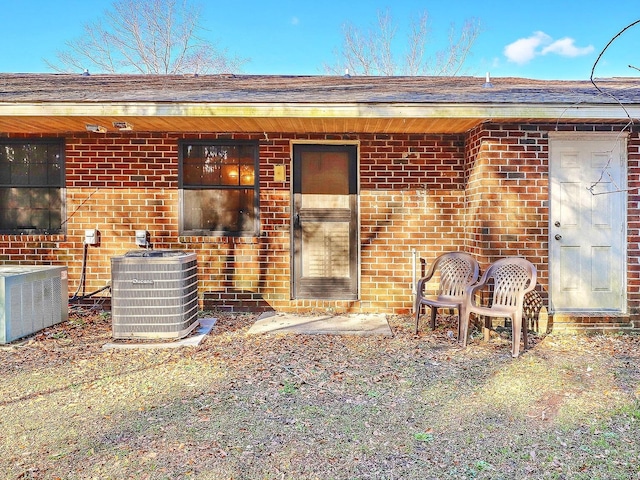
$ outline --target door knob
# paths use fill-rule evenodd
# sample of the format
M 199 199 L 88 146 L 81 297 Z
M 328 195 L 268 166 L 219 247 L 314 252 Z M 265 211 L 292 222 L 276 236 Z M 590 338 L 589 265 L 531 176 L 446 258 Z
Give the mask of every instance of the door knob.
M 556 234 L 554 238 L 556 239 L 554 240 L 561 240 L 562 236 L 560 234 Z

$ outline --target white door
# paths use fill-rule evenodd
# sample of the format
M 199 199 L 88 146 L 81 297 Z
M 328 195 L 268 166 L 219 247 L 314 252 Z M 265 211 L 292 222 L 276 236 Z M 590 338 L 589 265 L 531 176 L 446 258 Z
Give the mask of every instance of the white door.
M 592 133 L 588 134 L 550 134 L 550 219 L 549 234 L 550 304 L 553 312 L 624 312 L 626 302 L 625 274 L 626 270 L 626 135 Z

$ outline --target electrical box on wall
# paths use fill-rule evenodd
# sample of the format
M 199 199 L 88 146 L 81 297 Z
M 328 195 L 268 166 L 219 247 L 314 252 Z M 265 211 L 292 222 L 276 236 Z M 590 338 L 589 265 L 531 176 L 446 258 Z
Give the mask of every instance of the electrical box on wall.
M 279 182 L 284 182 L 286 179 L 286 170 L 285 165 L 275 165 L 274 168 L 274 181 Z
M 84 244 L 89 245 L 97 245 L 99 242 L 98 238 L 99 234 L 97 229 L 87 229 L 84 233 Z
M 136 230 L 135 233 L 135 242 L 137 246 L 144 247 L 146 248 L 150 246 L 150 235 L 148 231 L 144 230 Z

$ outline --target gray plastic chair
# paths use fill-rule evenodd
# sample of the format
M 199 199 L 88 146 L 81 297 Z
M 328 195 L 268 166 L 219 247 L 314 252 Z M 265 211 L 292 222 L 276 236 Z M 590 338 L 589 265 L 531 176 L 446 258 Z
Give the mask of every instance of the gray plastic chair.
M 516 257 L 507 257 L 499 260 L 490 265 L 478 283 L 468 288 L 465 297 L 464 316 L 460 320 L 463 345 L 467 344 L 470 317 L 471 313 L 485 317 L 484 330 L 484 338 L 488 340 L 492 317 L 510 318 L 512 323 L 512 357 L 519 357 L 521 332 L 524 343 L 524 349 L 527 349 L 527 325 L 523 323 L 523 307 L 525 295 L 536 287 L 537 271 L 533 264 L 524 258 Z M 493 290 L 490 306 L 484 306 L 476 304 L 476 294 L 489 285 L 492 284 Z
M 458 341 L 460 337 L 460 321 L 463 317 L 464 301 L 464 295 L 467 288 L 479 279 L 479 265 L 473 256 L 464 252 L 452 252 L 439 255 L 424 276 L 420 278 L 417 284 L 415 303 L 415 333 L 417 334 L 422 305 L 430 308 L 430 322 L 431 330 L 435 329 L 436 316 L 438 308 L 450 308 L 457 309 L 459 314 L 458 331 Z M 433 277 L 438 272 L 439 283 L 436 295 L 425 295 L 425 286 Z

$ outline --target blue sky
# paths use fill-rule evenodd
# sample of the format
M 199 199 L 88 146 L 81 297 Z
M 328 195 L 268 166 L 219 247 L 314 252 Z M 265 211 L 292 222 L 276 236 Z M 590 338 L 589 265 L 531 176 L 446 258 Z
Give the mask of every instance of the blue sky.
M 434 49 L 445 47 L 447 32 L 452 22 L 459 27 L 472 16 L 481 20 L 483 30 L 466 65 L 466 74 L 483 76 L 489 71 L 493 77 L 512 76 L 546 79 L 588 79 L 595 60 L 610 39 L 623 28 L 640 18 L 640 0 L 595 1 L 591 0 L 538 0 L 527 2 L 520 0 L 476 0 L 472 1 L 412 0 L 379 1 L 375 0 L 253 0 L 233 1 L 206 0 L 198 2 L 203 6 L 202 20 L 209 40 L 233 53 L 251 60 L 244 66 L 244 74 L 322 74 L 324 64 L 333 62 L 341 43 L 341 26 L 348 22 L 366 31 L 374 24 L 378 12 L 388 10 L 398 26 L 398 40 L 402 37 L 412 17 L 423 11 L 428 11 Z M 44 59 L 54 59 L 56 51 L 64 49 L 65 42 L 81 36 L 83 24 L 98 20 L 111 5 L 111 0 L 0 0 L 3 27 L 0 31 L 0 72 L 50 72 Z M 609 48 L 599 63 L 595 73 L 597 77 L 618 76 L 640 76 L 640 72 L 628 66 L 640 67 L 640 28 L 639 24 L 625 33 Z

